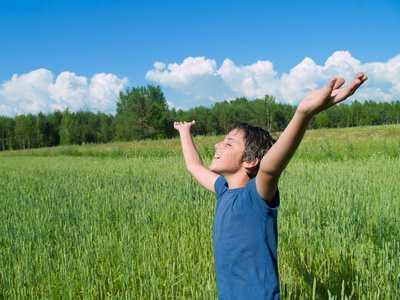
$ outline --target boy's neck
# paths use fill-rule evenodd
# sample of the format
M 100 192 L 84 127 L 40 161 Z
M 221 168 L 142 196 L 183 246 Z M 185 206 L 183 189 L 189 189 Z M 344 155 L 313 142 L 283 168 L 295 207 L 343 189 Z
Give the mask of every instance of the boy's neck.
M 244 174 L 240 173 L 236 173 L 234 174 L 224 174 L 223 176 L 227 182 L 228 184 L 229 189 L 233 189 L 245 187 L 250 180 L 251 180 L 246 173 Z

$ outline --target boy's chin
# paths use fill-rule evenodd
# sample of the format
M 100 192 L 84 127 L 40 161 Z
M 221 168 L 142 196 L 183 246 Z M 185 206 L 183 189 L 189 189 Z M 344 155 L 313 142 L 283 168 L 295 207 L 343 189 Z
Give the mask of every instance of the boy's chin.
M 217 168 L 213 168 L 210 164 L 209 170 L 210 170 L 215 173 L 221 176 L 225 176 L 223 174 L 225 173 L 221 170 Z
M 218 169 L 214 164 L 213 162 L 212 162 L 209 167 L 209 171 L 210 170 L 218 174 L 219 174 Z

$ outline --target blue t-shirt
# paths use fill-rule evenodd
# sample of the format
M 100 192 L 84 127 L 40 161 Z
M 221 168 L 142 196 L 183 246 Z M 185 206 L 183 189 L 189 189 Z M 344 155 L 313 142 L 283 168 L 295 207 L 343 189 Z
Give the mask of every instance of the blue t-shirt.
M 279 299 L 279 282 L 277 258 L 277 210 L 279 206 L 279 192 L 277 191 L 272 201 L 274 208 L 269 207 L 263 199 L 258 194 L 254 177 L 244 188 L 230 189 L 225 179 L 221 175 L 216 181 L 214 186 L 217 198 L 213 227 L 213 236 L 214 258 L 218 295 L 218 300 L 233 299 Z

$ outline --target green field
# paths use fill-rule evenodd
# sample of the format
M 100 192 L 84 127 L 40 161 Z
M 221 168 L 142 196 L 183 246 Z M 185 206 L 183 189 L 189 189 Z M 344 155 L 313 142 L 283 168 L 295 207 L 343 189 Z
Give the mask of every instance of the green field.
M 180 150 L 179 139 L 165 141 L 148 141 L 126 144 L 94 145 L 64 147 L 1 153 L 0 158 L 0 299 L 216 299 L 212 246 L 212 225 L 215 197 L 200 187 L 187 173 Z M 282 299 L 398 299 L 400 294 L 400 131 L 399 125 L 346 129 L 309 131 L 303 144 L 280 180 L 281 204 L 279 211 L 279 261 Z M 195 141 L 207 164 L 213 152 L 213 144 L 222 137 L 197 137 Z

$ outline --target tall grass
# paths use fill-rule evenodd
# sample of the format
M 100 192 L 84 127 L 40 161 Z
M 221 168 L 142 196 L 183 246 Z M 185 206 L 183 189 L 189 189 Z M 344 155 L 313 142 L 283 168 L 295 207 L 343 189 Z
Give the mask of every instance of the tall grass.
M 373 299 L 397 299 L 400 293 L 400 189 L 397 182 L 400 177 L 400 159 L 374 157 L 373 158 L 348 161 L 314 163 L 295 160 L 285 173 L 281 181 L 282 201 L 279 226 L 280 234 L 280 257 L 283 293 L 286 298 L 310 299 L 313 294 L 319 299 L 329 299 L 334 296 L 338 299 Z
M 179 153 L 164 155 L 147 155 L 124 148 L 121 158 L 56 156 L 52 157 L 0 157 L 0 299 L 216 299 L 216 293 L 212 249 L 212 223 L 215 200 L 214 195 L 201 188 L 186 171 L 182 157 Z M 317 140 L 332 141 L 327 130 L 325 136 L 316 136 L 304 144 L 310 150 L 296 155 L 280 179 L 281 203 L 279 214 L 279 264 L 282 299 L 397 299 L 400 294 L 400 188 L 397 181 L 400 176 L 400 157 L 393 154 L 397 140 L 387 136 L 386 152 L 379 151 L 363 156 L 356 153 L 371 146 L 372 141 L 357 140 L 346 133 L 355 150 L 349 151 L 344 138 L 342 144 L 331 143 L 332 153 L 354 153 L 347 156 L 318 156 L 311 151 L 320 152 Z M 198 148 L 205 154 L 211 151 L 205 137 L 198 137 Z M 146 141 L 154 148 L 168 147 Z
M 194 183 L 181 166 L 168 164 L 168 168 L 161 163 L 129 162 L 122 160 L 58 157 L 54 158 L 1 158 L 0 237 L 0 297 L 18 299 L 59 298 L 74 298 L 187 299 L 201 299 L 212 298 L 215 290 L 211 241 L 213 198 Z

